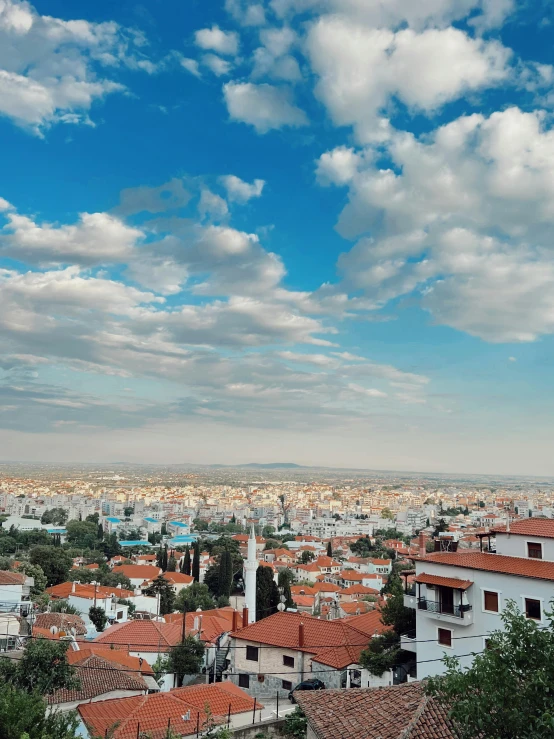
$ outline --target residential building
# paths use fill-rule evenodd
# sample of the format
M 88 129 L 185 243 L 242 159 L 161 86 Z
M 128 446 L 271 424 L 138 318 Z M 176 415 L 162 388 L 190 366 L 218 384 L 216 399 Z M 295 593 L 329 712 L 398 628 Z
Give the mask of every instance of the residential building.
M 487 545 L 489 551 L 461 550 L 453 552 L 441 551 L 418 557 L 415 561 L 416 572 L 414 592 L 405 595 L 405 604 L 416 609 L 416 643 L 407 637 L 403 639 L 403 648 L 417 652 L 421 643 L 423 656 L 418 667 L 418 679 L 443 672 L 444 666 L 441 660 L 446 655 L 459 657 L 462 667 L 471 666 L 473 655 L 485 649 L 489 632 L 503 628 L 501 616 L 508 600 L 512 600 L 527 617 L 543 625 L 549 623 L 546 614 L 554 594 L 554 519 L 527 518 L 480 534 L 482 550 Z
M 22 573 L 7 571 L 0 571 L 0 613 L 13 613 L 22 616 L 26 616 L 30 614 L 33 608 L 30 596 L 30 590 L 34 583 L 34 579 Z
M 134 592 L 122 588 L 101 586 L 96 584 L 83 584 L 73 580 L 45 589 L 52 599 L 66 599 L 70 605 L 78 610 L 86 626 L 90 625 L 89 610 L 93 605 L 104 609 L 109 624 L 127 622 L 129 606 L 119 601 L 134 598 Z

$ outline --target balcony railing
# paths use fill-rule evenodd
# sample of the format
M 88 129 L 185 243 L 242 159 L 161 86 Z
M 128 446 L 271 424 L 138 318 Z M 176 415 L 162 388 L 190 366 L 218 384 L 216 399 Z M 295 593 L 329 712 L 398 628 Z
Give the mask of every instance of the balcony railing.
M 462 619 L 464 618 L 464 614 L 472 610 L 472 606 L 470 604 L 450 605 L 447 606 L 437 601 L 429 600 L 425 598 L 418 598 L 418 609 L 426 611 L 430 613 L 435 613 L 443 615 L 453 616 Z

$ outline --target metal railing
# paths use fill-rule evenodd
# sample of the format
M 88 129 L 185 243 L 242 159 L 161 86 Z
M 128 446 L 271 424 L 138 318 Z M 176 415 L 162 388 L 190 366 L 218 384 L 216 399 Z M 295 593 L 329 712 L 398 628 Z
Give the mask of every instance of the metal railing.
M 440 602 L 423 598 L 418 598 L 418 609 L 426 611 L 430 613 L 434 613 L 453 616 L 458 618 L 463 619 L 465 613 L 472 610 L 472 606 L 469 604 L 465 604 L 446 606 Z
M 19 615 L 24 617 L 30 614 L 33 610 L 33 603 L 29 601 L 30 602 L 4 602 L 0 601 L 0 613 L 11 613 Z

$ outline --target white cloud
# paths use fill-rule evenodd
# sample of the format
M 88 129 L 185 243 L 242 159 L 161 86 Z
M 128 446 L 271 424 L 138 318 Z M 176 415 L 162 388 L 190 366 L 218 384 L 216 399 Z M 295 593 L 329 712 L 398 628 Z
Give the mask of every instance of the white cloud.
M 474 90 L 480 90 L 506 80 L 509 74 L 508 63 L 511 53 L 497 42 L 471 38 L 462 31 L 452 27 L 444 29 L 428 29 L 420 33 L 407 29 L 396 32 L 362 25 L 345 16 L 323 16 L 312 25 L 308 33 L 307 48 L 313 70 L 319 77 L 315 92 L 326 106 L 336 125 L 354 125 L 359 140 L 369 142 L 375 138 L 375 129 L 391 98 L 395 96 L 413 110 L 431 113 L 444 104 Z
M 0 212 L 4 212 L 12 209 L 13 206 L 5 199 L 0 197 Z
M 260 179 L 256 179 L 251 183 L 246 182 L 234 175 L 227 175 L 220 177 L 221 183 L 226 190 L 228 199 L 233 202 L 244 203 L 248 202 L 251 198 L 257 198 L 261 196 L 266 181 Z
M 203 188 L 201 191 L 200 202 L 199 200 L 198 210 L 201 216 L 204 217 L 208 216 L 214 219 L 218 220 L 225 217 L 228 213 L 228 207 L 226 201 L 221 197 L 207 188 Z
M 274 86 L 269 84 L 237 83 L 228 83 L 223 87 L 226 104 L 231 118 L 253 125 L 257 132 L 262 134 L 274 129 L 279 129 L 283 127 L 300 127 L 309 124 L 306 114 L 292 102 L 292 97 L 290 92 L 287 88 Z
M 211 72 L 217 76 L 223 76 L 228 75 L 232 68 L 232 64 L 228 61 L 214 54 L 205 54 L 202 58 L 202 64 L 210 69 Z
M 215 24 L 210 28 L 201 29 L 195 32 L 195 41 L 196 45 L 205 50 L 211 50 L 224 55 L 230 55 L 234 56 L 238 53 L 239 43 L 239 38 L 237 33 L 232 31 L 227 32 L 222 30 Z
M 262 26 L 266 23 L 265 11 L 262 3 L 256 1 L 246 0 L 225 0 L 225 8 L 237 22 L 244 26 Z
M 338 260 L 348 290 L 362 290 L 379 305 L 417 289 L 423 293 L 422 303 L 432 314 L 434 320 L 491 341 L 532 341 L 542 334 L 554 333 L 553 271 L 551 233 L 554 221 L 554 131 L 546 125 L 547 118 L 540 112 L 529 113 L 513 108 L 489 116 L 473 115 L 457 119 L 419 140 L 409 133 L 393 133 L 386 150 L 395 169 L 378 169 L 370 149 L 356 161 L 356 172 L 348 171 L 350 189 L 349 202 L 339 219 L 338 229 L 348 237 L 370 232 Z
M 180 62 L 183 67 L 192 74 L 197 77 L 201 77 L 200 67 L 198 61 L 191 58 L 181 58 Z
M 93 103 L 111 93 L 123 90 L 123 86 L 103 75 L 106 69 L 114 70 L 119 65 L 152 73 L 157 66 L 145 57 L 141 51 L 142 41 L 138 36 L 126 31 L 113 22 L 95 23 L 82 20 L 65 21 L 55 17 L 39 15 L 30 3 L 17 0 L 0 0 L 0 114 L 9 117 L 17 124 L 38 133 L 45 127 L 57 122 L 74 123 L 89 123 L 88 113 Z
M 265 28 L 260 31 L 260 40 L 262 45 L 254 51 L 253 58 L 254 65 L 252 75 L 255 78 L 266 76 L 273 78 L 294 82 L 302 78 L 298 61 L 289 53 L 297 41 L 297 34 L 288 26 Z
M 154 213 L 160 213 L 169 210 L 182 208 L 186 206 L 191 198 L 191 194 L 184 186 L 183 180 L 179 178 L 174 178 L 157 187 L 142 186 L 123 189 L 120 194 L 120 203 L 113 211 L 120 215 L 127 216 L 143 212 Z
M 321 155 L 317 162 L 316 173 L 317 180 L 323 185 L 332 184 L 340 186 L 350 183 L 354 177 L 361 163 L 361 156 L 351 148 L 340 146 Z
M 77 224 L 56 226 L 48 223 L 37 224 L 29 217 L 8 211 L 7 215 L 8 223 L 0 234 L 0 250 L 20 261 L 28 261 L 35 264 L 80 264 L 87 265 L 122 262 L 131 257 L 132 247 L 144 236 L 140 230 L 126 225 L 120 219 L 105 213 L 82 213 Z
M 383 398 L 387 397 L 387 393 L 374 388 L 366 388 L 357 384 L 353 383 L 349 383 L 347 386 L 349 390 L 350 390 L 358 394 L 364 395 L 368 397 L 375 398 Z

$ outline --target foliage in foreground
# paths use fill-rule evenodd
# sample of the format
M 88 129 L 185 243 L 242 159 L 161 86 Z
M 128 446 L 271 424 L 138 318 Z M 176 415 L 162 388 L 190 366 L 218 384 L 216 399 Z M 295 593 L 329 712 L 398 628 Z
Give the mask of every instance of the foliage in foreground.
M 548 739 L 554 737 L 554 615 L 549 612 L 547 628 L 522 615 L 513 601 L 509 601 L 501 616 L 505 629 L 491 633 L 485 651 L 476 654 L 471 668 L 461 669 L 457 658 L 446 657 L 444 661 L 447 669 L 445 674 L 428 680 L 425 691 L 450 708 L 450 715 L 460 739 L 472 739 L 483 735 L 490 739 Z

